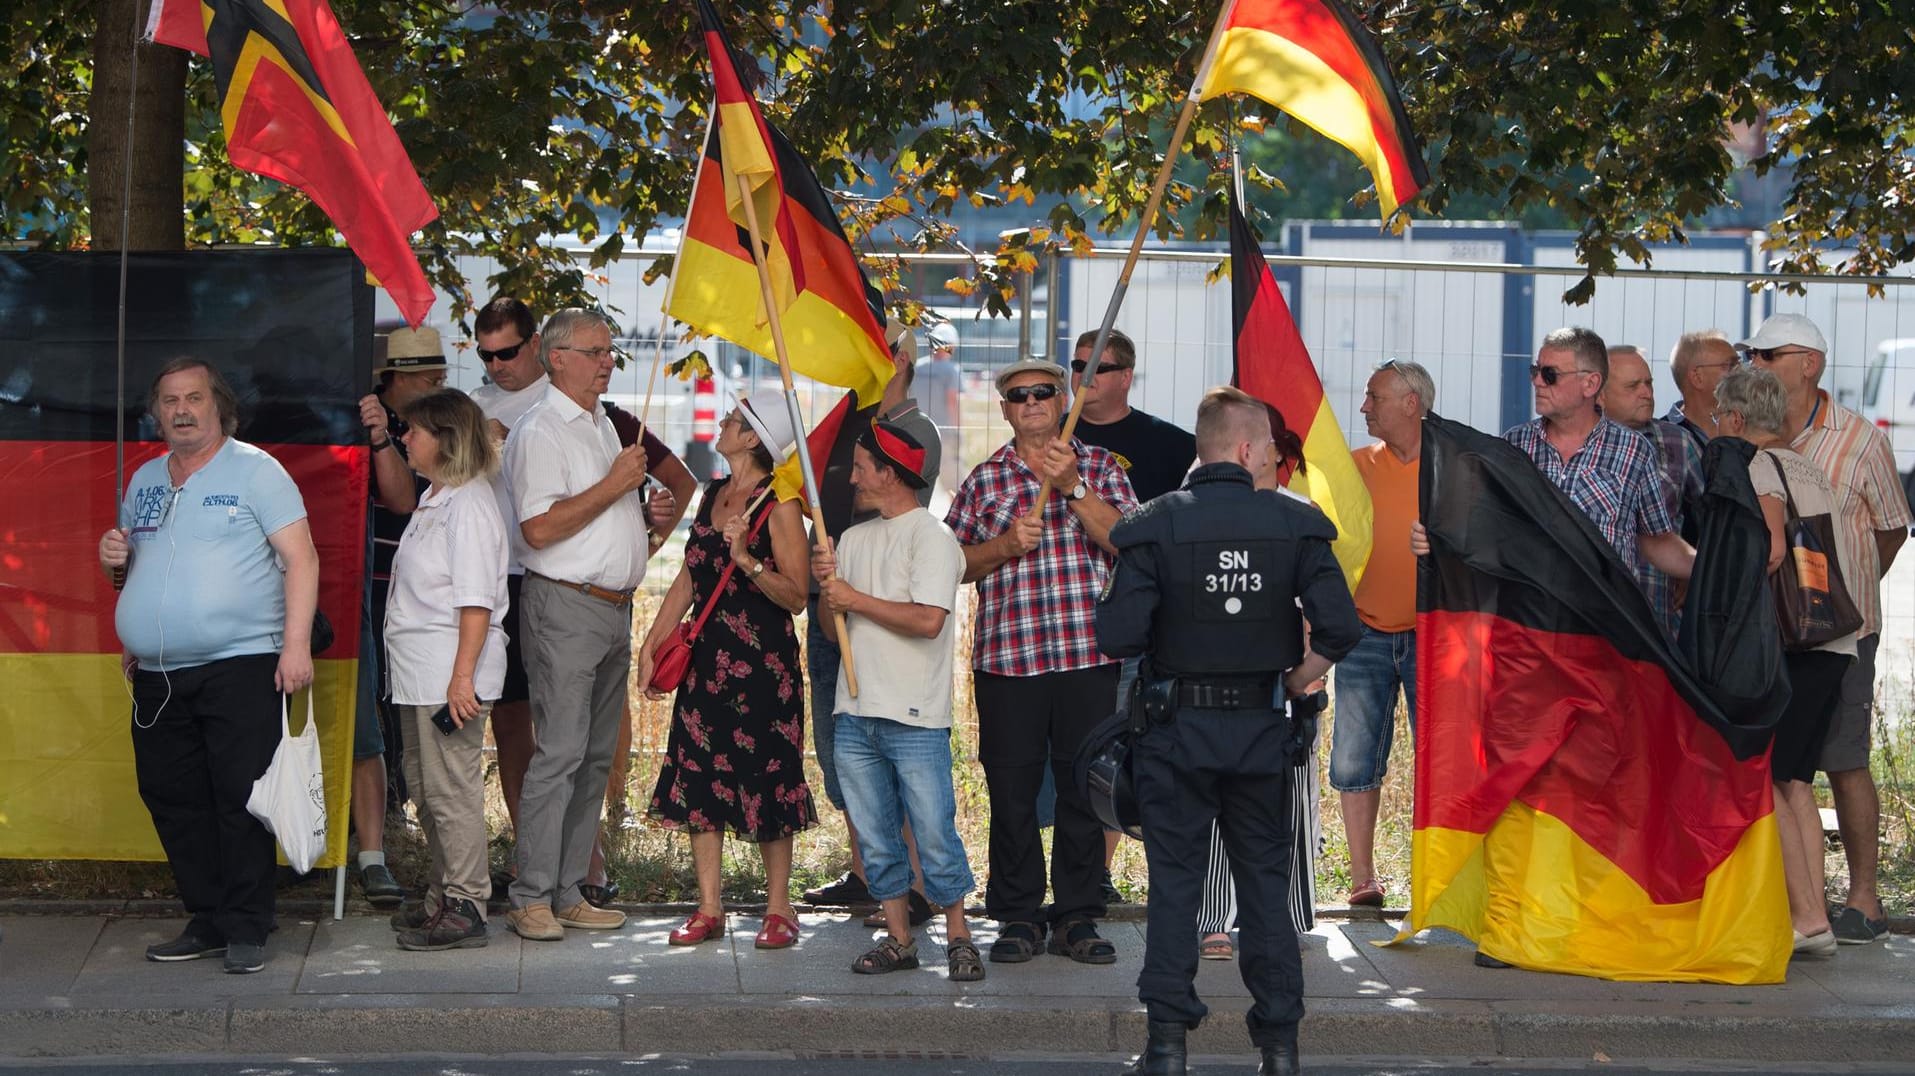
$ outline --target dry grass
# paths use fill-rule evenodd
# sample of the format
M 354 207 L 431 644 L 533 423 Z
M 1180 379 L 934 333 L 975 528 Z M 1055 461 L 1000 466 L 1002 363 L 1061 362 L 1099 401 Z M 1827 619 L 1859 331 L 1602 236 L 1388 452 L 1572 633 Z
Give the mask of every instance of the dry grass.
M 650 701 L 631 691 L 633 742 L 622 782 L 609 791 L 604 834 L 609 870 L 629 901 L 678 902 L 696 895 L 687 838 L 646 824 L 643 818 L 669 731 L 670 701 Z M 1895 722 L 1878 717 L 1875 767 L 1883 798 L 1882 888 L 1892 914 L 1907 914 L 1915 894 L 1915 726 L 1905 713 Z M 114 899 L 164 897 L 173 891 L 165 864 L 88 861 L 0 861 L 0 897 L 59 899 Z M 980 885 L 986 876 L 988 800 L 983 773 L 976 760 L 977 733 L 969 670 L 971 592 L 966 590 L 953 690 L 955 719 L 954 772 L 959 828 Z M 1408 902 L 1412 817 L 1413 749 L 1401 711 L 1380 811 L 1375 853 L 1378 872 L 1396 905 Z M 806 768 L 824 822 L 796 841 L 793 891 L 832 879 L 849 860 L 843 820 L 826 803 L 815 759 L 807 753 Z M 1328 851 L 1318 862 L 1317 880 L 1320 903 L 1339 902 L 1351 883 L 1337 795 L 1327 784 L 1327 750 L 1323 755 L 1321 810 Z M 747 905 L 764 901 L 765 879 L 755 851 L 732 839 L 725 844 L 724 887 L 728 900 Z M 407 821 L 388 820 L 388 857 L 401 881 L 417 885 L 428 864 L 417 829 Z M 1141 846 L 1124 840 L 1112 868 L 1117 887 L 1133 900 L 1145 899 L 1149 885 Z M 659 598 L 678 567 L 676 546 L 654 563 L 635 618 L 635 637 L 649 627 Z M 497 863 L 509 861 L 509 825 L 495 782 L 490 782 L 487 814 Z M 1846 883 L 1846 865 L 1838 847 L 1827 856 L 1832 893 Z M 302 884 L 300 895 L 330 895 L 330 882 L 318 878 Z M 1823 806 L 1829 803 L 1825 785 L 1817 790 Z M 965 455 L 982 450 L 970 440 Z

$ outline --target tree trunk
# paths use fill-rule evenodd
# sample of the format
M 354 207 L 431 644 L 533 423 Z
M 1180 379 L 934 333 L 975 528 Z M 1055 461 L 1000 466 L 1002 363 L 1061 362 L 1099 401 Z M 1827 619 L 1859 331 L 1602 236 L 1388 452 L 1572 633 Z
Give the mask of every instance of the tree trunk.
M 144 29 L 148 0 L 99 0 L 94 40 L 92 101 L 89 115 L 87 180 L 92 248 L 107 251 L 120 250 L 123 228 L 129 250 L 179 250 L 184 248 L 183 182 L 186 51 L 149 42 L 139 45 L 137 113 L 129 133 L 128 113 L 134 44 Z M 125 185 L 128 167 L 133 170 L 129 204 Z

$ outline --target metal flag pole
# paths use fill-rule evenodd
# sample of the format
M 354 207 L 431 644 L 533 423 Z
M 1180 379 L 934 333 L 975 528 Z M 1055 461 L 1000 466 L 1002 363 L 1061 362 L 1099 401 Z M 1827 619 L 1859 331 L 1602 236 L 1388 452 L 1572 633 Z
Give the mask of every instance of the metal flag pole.
M 1108 342 L 1143 245 L 1165 194 L 1174 164 L 1200 102 L 1201 89 L 1208 78 L 1217 50 L 1235 4 L 1234 0 L 1227 0 L 1219 12 L 1190 91 L 1184 103 L 1093 345 L 1085 369 L 1073 387 L 1073 402 L 1060 435 L 1066 443 L 1071 439 L 1085 400 L 1082 386 L 1094 376 Z M 1054 488 L 1048 477 L 1043 479 L 1031 513 L 1032 518 L 1040 517 Z
M 740 174 L 737 181 L 747 221 L 752 258 L 757 270 L 790 420 L 796 436 L 796 447 L 806 497 L 810 505 L 816 540 L 829 551 L 831 543 L 823 516 L 817 482 L 806 436 L 806 430 L 791 374 L 786 342 L 768 268 L 763 259 L 760 228 L 751 187 L 747 178 Z M 859 694 L 844 614 L 833 612 L 834 626 L 842 646 L 843 672 L 848 692 L 853 698 Z
M 119 523 L 119 506 L 123 501 L 126 482 L 125 461 L 126 356 L 131 194 L 133 168 L 132 153 L 136 134 L 140 45 L 145 30 L 138 3 L 132 5 L 133 21 L 129 90 L 128 94 L 126 150 L 124 155 L 119 250 L 116 343 L 116 395 L 114 415 L 115 437 L 115 475 L 113 509 L 116 528 Z M 115 590 L 123 589 L 128 567 L 122 566 L 111 570 L 111 582 Z

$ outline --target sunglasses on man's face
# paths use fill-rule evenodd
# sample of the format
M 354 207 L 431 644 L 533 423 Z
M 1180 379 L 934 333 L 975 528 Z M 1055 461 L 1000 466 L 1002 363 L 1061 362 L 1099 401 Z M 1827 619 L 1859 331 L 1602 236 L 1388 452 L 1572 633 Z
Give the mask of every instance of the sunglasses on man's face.
M 1130 369 L 1128 367 L 1108 362 L 1102 362 L 1097 366 L 1096 374 L 1110 373 Z M 1070 365 L 1074 372 L 1081 375 L 1085 370 L 1088 364 L 1087 360 L 1073 359 Z
M 1533 364 L 1528 368 L 1531 378 L 1540 378 L 1545 386 L 1555 386 L 1561 377 L 1567 374 L 1577 374 L 1589 372 L 1575 368 L 1560 368 L 1539 364 Z
M 496 350 L 490 350 L 483 348 L 477 348 L 476 353 L 483 363 L 488 364 L 501 361 L 509 361 L 515 359 L 527 341 L 522 341 Z
M 1058 395 L 1059 390 L 1056 385 L 1048 383 L 1020 386 L 1009 389 L 1004 394 L 1004 400 L 1014 404 L 1023 404 L 1034 400 L 1039 401 L 1049 400 Z

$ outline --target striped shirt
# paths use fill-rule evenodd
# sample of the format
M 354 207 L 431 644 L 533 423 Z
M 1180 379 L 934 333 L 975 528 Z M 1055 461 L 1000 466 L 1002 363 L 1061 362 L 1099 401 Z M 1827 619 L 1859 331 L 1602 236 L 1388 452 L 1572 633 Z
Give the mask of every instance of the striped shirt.
M 1795 437 L 1790 447 L 1820 468 L 1836 493 L 1835 530 L 1843 570 L 1854 573 L 1844 580 L 1864 620 L 1861 635 L 1878 634 L 1881 626 L 1880 582 L 1882 571 L 1875 532 L 1907 529 L 1912 518 L 1887 435 L 1855 412 L 1833 401 L 1826 392 L 1818 389 L 1818 402 L 1807 429 Z
M 1550 482 L 1559 488 L 1594 524 L 1627 565 L 1637 565 L 1637 535 L 1662 535 L 1676 529 L 1663 497 L 1656 448 L 1648 437 L 1601 417 L 1582 444 L 1566 461 L 1548 441 L 1540 417 L 1505 431 L 1504 438 L 1526 453 Z
M 978 580 L 973 665 L 977 671 L 1008 676 L 1033 676 L 1112 663 L 1097 647 L 1094 626 L 1096 601 L 1112 571 L 1115 558 L 1093 542 L 1060 493 L 1053 493 L 1045 505 L 1041 544 L 1031 552 L 1012 559 Z M 976 545 L 997 537 L 1032 508 L 1041 483 L 1010 442 L 973 470 L 958 489 L 945 521 L 962 545 Z M 1112 453 L 1073 439 L 1079 473 L 1091 492 L 1123 514 L 1137 505 L 1125 472 Z

